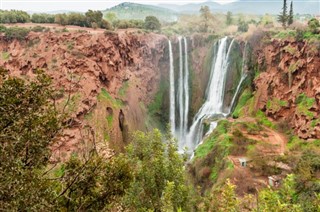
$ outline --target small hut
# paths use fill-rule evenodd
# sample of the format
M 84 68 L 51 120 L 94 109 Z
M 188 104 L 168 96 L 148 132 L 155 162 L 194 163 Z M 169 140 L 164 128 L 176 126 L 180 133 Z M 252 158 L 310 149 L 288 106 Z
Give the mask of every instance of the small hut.
M 280 185 L 281 181 L 281 178 L 282 180 L 281 176 L 275 175 L 271 176 L 268 177 L 268 182 L 271 187 L 277 187 Z
M 239 158 L 240 165 L 243 167 L 246 167 L 247 165 L 248 159 L 246 158 Z

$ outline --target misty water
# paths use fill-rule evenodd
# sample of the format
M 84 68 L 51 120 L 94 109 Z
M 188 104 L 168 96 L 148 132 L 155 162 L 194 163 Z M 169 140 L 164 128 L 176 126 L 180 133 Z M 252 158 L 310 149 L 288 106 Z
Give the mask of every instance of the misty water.
M 192 155 L 197 146 L 203 141 L 204 122 L 209 123 L 209 129 L 207 134 L 211 133 L 216 128 L 218 119 L 227 117 L 231 112 L 241 87 L 246 77 L 244 73 L 244 65 L 242 65 L 242 70 L 241 77 L 231 101 L 230 107 L 225 109 L 224 102 L 226 79 L 230 62 L 230 55 L 235 41 L 228 42 L 229 38 L 225 37 L 217 41 L 214 45 L 213 49 L 215 50 L 213 55 L 210 73 L 210 77 L 207 86 L 205 100 L 203 104 L 192 120 L 192 123 L 188 124 L 189 108 L 190 103 L 189 80 L 188 47 L 187 38 L 183 37 L 178 37 L 179 55 L 179 68 L 178 79 L 175 80 L 174 58 L 171 41 L 169 41 L 170 75 L 170 120 L 171 130 L 178 142 L 179 151 L 182 152 L 186 151 L 188 154 Z

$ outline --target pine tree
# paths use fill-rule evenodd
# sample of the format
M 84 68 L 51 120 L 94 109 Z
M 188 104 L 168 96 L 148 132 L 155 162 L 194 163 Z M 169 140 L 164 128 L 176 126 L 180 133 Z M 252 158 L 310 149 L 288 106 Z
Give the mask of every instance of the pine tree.
M 233 20 L 232 19 L 232 14 L 229 10 L 227 13 L 226 23 L 228 26 L 231 25 Z
M 282 26 L 285 28 L 286 28 L 287 20 L 288 20 L 287 9 L 287 1 L 285 0 L 283 1 L 283 5 L 282 12 L 281 11 L 280 15 L 278 15 L 278 20 L 281 24 L 282 22 Z
M 289 14 L 288 19 L 288 26 L 292 24 L 293 22 L 293 2 L 291 1 Z

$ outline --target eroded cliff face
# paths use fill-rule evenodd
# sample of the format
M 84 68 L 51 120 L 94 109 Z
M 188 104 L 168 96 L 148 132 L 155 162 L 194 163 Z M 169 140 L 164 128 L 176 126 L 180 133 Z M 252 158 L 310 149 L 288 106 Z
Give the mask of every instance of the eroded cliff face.
M 144 34 L 133 31 L 121 31 L 117 32 L 91 34 L 86 32 L 58 33 L 49 32 L 43 33 L 37 33 L 31 32 L 23 42 L 15 41 L 7 42 L 0 36 L 0 51 L 7 56 L 0 61 L 0 66 L 10 70 L 10 74 L 30 78 L 34 77 L 36 69 L 42 69 L 52 77 L 52 81 L 58 92 L 55 99 L 57 108 L 68 115 L 67 126 L 60 138 L 54 146 L 55 158 L 63 158 L 73 152 L 85 151 L 89 146 L 93 146 L 105 154 L 110 154 L 110 149 L 121 150 L 128 139 L 131 131 L 138 130 L 145 130 L 147 126 L 147 106 L 153 99 L 158 89 L 161 76 L 168 70 L 164 52 L 167 47 L 167 37 L 154 34 Z
M 266 70 L 253 81 L 256 88 L 255 101 L 255 107 L 264 111 L 272 119 L 276 121 L 282 121 L 292 127 L 300 138 L 307 139 L 320 139 L 320 62 L 319 43 L 298 42 L 293 40 L 278 40 L 274 39 L 268 44 L 255 47 L 255 53 L 258 60 L 259 66 Z

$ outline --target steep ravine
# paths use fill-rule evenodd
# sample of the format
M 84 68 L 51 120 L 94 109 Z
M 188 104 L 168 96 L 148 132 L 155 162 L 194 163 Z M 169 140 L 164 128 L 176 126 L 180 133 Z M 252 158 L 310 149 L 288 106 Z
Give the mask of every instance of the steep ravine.
M 167 38 L 161 35 L 140 33 L 133 31 L 121 31 L 114 33 L 91 34 L 86 32 L 73 32 L 55 33 L 51 32 L 41 33 L 31 32 L 24 41 L 7 41 L 0 35 L 0 52 L 8 56 L 0 61 L 0 65 L 9 70 L 11 75 L 18 75 L 28 78 L 34 77 L 35 69 L 42 69 L 52 77 L 52 81 L 58 92 L 55 98 L 56 107 L 68 114 L 67 127 L 63 132 L 60 139 L 53 147 L 56 159 L 61 159 L 73 152 L 85 152 L 88 146 L 95 145 L 102 153 L 109 154 L 110 148 L 117 151 L 121 150 L 127 141 L 130 133 L 136 130 L 146 130 L 152 127 L 152 118 L 148 117 L 148 108 L 159 88 L 161 79 L 167 76 L 168 70 L 167 56 L 165 52 L 167 47 Z

